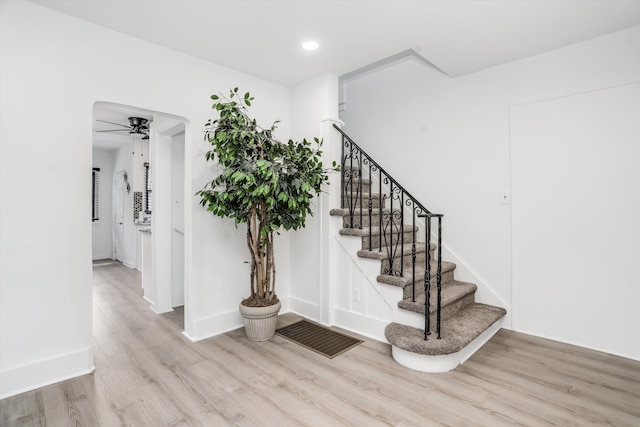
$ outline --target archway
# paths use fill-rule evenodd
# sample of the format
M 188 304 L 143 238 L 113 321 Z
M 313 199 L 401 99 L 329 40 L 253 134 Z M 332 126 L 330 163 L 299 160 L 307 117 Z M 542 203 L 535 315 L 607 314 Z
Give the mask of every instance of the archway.
M 99 168 L 100 180 L 101 210 L 98 221 L 94 221 L 92 237 L 93 247 L 93 259 L 116 259 L 113 248 L 115 240 L 113 233 L 106 232 L 116 226 L 122 228 L 123 234 L 120 252 L 117 258 L 125 267 L 141 270 L 144 284 L 143 294 L 153 312 L 162 313 L 172 311 L 174 307 L 185 305 L 185 318 L 188 314 L 186 287 L 185 242 L 184 238 L 185 204 L 185 142 L 188 131 L 188 120 L 178 116 L 110 102 L 95 102 L 93 110 L 93 150 L 94 170 Z M 114 209 L 115 203 L 108 203 L 107 195 L 112 195 L 110 187 L 116 178 L 124 175 L 127 189 L 123 199 L 121 216 L 116 217 Z M 131 117 L 137 117 L 148 121 L 148 130 L 141 132 L 127 128 Z

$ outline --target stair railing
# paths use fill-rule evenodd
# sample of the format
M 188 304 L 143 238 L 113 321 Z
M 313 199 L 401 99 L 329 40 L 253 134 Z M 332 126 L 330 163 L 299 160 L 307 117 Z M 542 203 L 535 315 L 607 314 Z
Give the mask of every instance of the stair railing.
M 349 211 L 345 228 L 363 229 L 368 228 L 368 250 L 386 253 L 381 274 L 400 277 L 405 277 L 405 249 L 411 250 L 411 294 L 412 302 L 416 302 L 416 272 L 419 261 L 417 235 L 418 228 L 416 218 L 423 218 L 425 224 L 424 265 L 425 319 L 424 340 L 431 334 L 430 303 L 432 280 L 431 237 L 432 231 L 431 218 L 437 218 L 437 256 L 435 260 L 436 314 L 436 338 L 441 339 L 441 285 L 442 273 L 441 252 L 443 215 L 432 213 L 420 203 L 345 133 L 334 123 L 334 127 L 342 136 L 341 179 L 341 207 Z M 375 184 L 378 191 L 376 196 L 372 191 Z M 408 225 L 404 215 L 411 217 Z M 377 234 L 377 244 L 372 243 Z M 405 242 L 405 238 L 410 241 L 410 247 Z

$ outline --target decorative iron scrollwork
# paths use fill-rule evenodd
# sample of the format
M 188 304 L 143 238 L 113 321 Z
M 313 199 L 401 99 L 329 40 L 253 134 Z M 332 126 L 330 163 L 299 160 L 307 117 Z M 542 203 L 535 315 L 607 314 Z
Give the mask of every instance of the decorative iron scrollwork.
M 365 221 L 368 225 L 369 250 L 373 250 L 373 229 L 377 228 L 378 251 L 385 254 L 382 271 L 383 275 L 404 276 L 405 256 L 407 256 L 407 268 L 411 268 L 411 283 L 412 301 L 415 301 L 416 287 L 420 280 L 416 278 L 418 254 L 422 252 L 422 243 L 417 242 L 417 218 L 424 218 L 426 260 L 424 268 L 425 318 L 424 340 L 430 335 L 430 299 L 432 287 L 437 291 L 436 324 L 437 338 L 440 338 L 441 326 L 441 290 L 442 272 L 441 257 L 442 229 L 441 225 L 442 215 L 431 213 L 400 185 L 376 162 L 338 127 L 333 125 L 343 136 L 342 153 L 342 207 L 348 211 L 348 219 L 344 227 L 364 229 Z M 430 244 L 431 238 L 431 221 L 434 217 L 438 218 L 436 272 L 432 273 Z M 367 187 L 362 187 L 365 180 Z M 372 194 L 377 190 L 378 196 Z M 365 194 L 364 188 L 369 188 Z

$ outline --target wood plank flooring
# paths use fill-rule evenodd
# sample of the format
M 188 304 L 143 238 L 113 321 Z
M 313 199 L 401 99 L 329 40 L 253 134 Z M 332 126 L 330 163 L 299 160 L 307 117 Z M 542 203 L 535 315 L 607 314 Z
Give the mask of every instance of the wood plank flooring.
M 498 426 L 587 425 L 640 426 L 640 362 L 505 330 L 501 331 L 465 364 L 452 372 L 441 374 L 416 373 L 395 363 L 391 357 L 389 345 L 364 338 L 364 343 L 331 360 L 277 336 L 269 342 L 249 343 L 241 329 L 193 344 L 181 335 L 183 315 L 181 310 L 162 315 L 153 314 L 143 299 L 138 272 L 114 263 L 94 267 L 94 336 L 95 372 L 0 401 L 0 426 L 391 426 Z M 299 316 L 288 314 L 279 317 L 279 327 L 299 320 Z

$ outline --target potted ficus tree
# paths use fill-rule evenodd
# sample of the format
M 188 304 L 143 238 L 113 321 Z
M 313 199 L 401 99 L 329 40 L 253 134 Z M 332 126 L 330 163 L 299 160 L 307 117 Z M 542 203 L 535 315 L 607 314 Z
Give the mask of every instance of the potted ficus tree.
M 281 142 L 274 135 L 278 120 L 268 128 L 262 128 L 247 112 L 254 98 L 248 92 L 241 96 L 237 88 L 231 90 L 228 98 L 221 95 L 212 95 L 213 107 L 219 118 L 209 120 L 206 125 L 205 139 L 214 147 L 204 155 L 207 161 L 217 160 L 221 171 L 204 189 L 196 193 L 201 199 L 200 203 L 215 216 L 234 219 L 236 225 L 247 224 L 246 242 L 250 255 L 250 295 L 240 303 L 240 311 L 245 320 L 245 330 L 249 339 L 257 341 L 269 340 L 274 334 L 280 303 L 276 294 L 276 266 L 274 256 L 274 234 L 282 230 L 296 230 L 304 227 L 307 216 L 312 214 L 311 199 L 320 193 L 322 184 L 328 180 L 327 172 L 338 169 L 334 161 L 332 168 L 323 168 L 319 140 L 296 142 Z

